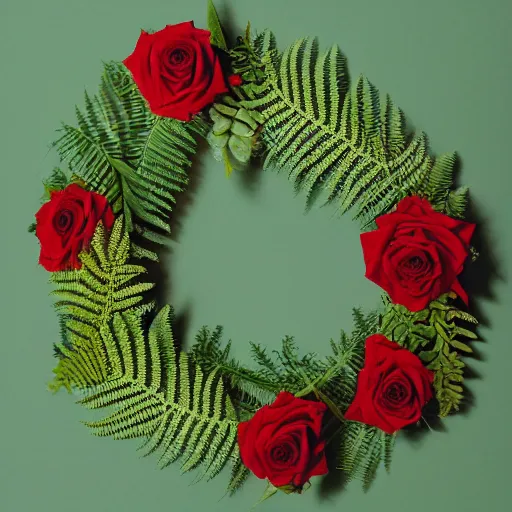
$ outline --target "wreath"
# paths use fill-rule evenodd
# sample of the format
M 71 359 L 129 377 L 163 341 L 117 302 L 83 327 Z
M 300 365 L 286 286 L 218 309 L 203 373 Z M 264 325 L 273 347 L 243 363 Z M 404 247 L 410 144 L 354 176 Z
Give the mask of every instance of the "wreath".
M 456 155 L 430 156 L 425 135 L 407 133 L 402 112 L 363 76 L 349 89 L 345 60 L 336 45 L 321 54 L 316 39 L 302 38 L 280 53 L 271 31 L 253 35 L 250 28 L 229 48 L 212 1 L 208 5 L 208 30 L 197 29 L 191 21 L 152 32 L 142 31 L 133 52 L 121 63 L 105 63 L 98 95 L 85 95 L 85 110 L 76 109 L 77 125 L 64 124 L 54 145 L 65 167 L 55 169 L 44 183 L 45 194 L 31 229 L 40 241 L 40 263 L 51 275 L 62 338 L 54 345 L 57 362 L 50 388 L 79 392 L 79 403 L 90 409 L 109 409 L 106 418 L 86 423 L 96 435 L 117 439 L 142 438 L 147 454 L 157 452 L 162 467 L 180 459 L 183 472 L 198 468 L 210 479 L 230 465 L 229 493 L 236 491 L 251 472 L 268 483 L 264 498 L 278 492 L 299 493 L 309 486 L 310 478 L 338 469 L 369 487 L 381 462 L 389 469 L 396 433 L 419 423 L 427 403 L 442 418 L 459 409 L 463 399 L 464 353 L 470 353 L 476 319 L 467 312 L 468 298 L 458 279 L 466 262 L 478 256 L 470 244 L 475 225 L 463 220 L 467 205 L 467 187 L 453 188 Z M 381 308 L 369 313 L 353 310 L 354 330 L 329 343 L 333 352 L 323 359 L 311 354 L 301 356 L 292 338 L 284 338 L 281 350 L 270 353 L 258 343 L 251 346 L 253 363 L 247 366 L 230 356 L 230 344 L 221 342 L 221 329 L 202 328 L 189 352 L 179 348 L 173 337 L 173 309 L 168 305 L 158 309 L 150 291 L 154 286 L 146 277 L 149 260 L 158 261 L 156 248 L 166 240 L 176 194 L 186 188 L 190 163 L 201 139 L 207 140 L 217 158 L 225 163 L 226 175 L 243 170 L 251 159 L 261 159 L 265 168 L 287 171 L 297 190 L 306 190 L 308 207 L 322 196 L 342 213 L 350 210 L 361 224 L 361 242 L 367 277 L 385 291 Z

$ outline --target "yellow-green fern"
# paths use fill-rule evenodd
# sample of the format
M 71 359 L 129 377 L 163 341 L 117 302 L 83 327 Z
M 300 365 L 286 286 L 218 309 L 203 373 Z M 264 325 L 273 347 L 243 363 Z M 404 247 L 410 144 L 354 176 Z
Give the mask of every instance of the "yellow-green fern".
M 130 241 L 125 228 L 124 220 L 121 215 L 116 220 L 109 235 L 102 224 L 98 224 L 89 249 L 80 254 L 81 269 L 52 273 L 51 282 L 56 286 L 52 294 L 59 298 L 56 307 L 62 318 L 62 326 L 64 341 L 55 346 L 60 360 L 54 372 L 56 375 L 51 387 L 56 390 L 63 386 L 69 389 L 74 386 L 82 388 L 103 382 L 110 371 L 118 370 L 107 365 L 101 334 L 113 318 L 114 314 L 128 309 L 143 312 L 151 309 L 154 304 L 144 302 L 143 294 L 155 285 L 139 281 L 140 276 L 147 272 L 144 267 L 127 263 L 130 253 Z
M 428 153 L 426 136 L 422 133 L 410 139 L 406 136 L 403 114 L 387 96 L 382 105 L 378 91 L 366 78 L 360 77 L 352 91 L 349 87 L 344 58 L 336 45 L 324 53 L 319 53 L 316 39 L 299 39 L 282 53 L 277 52 L 273 36 L 268 31 L 255 40 L 254 48 L 246 44 L 245 55 L 242 46 L 235 49 L 236 64 L 241 70 L 252 69 L 243 90 L 245 95 L 244 108 L 258 110 L 265 120 L 263 136 L 268 152 L 264 166 L 287 170 L 297 189 L 307 191 L 309 204 L 317 191 L 327 190 L 329 202 L 335 202 L 342 213 L 356 206 L 357 216 L 369 221 L 390 208 L 409 193 L 422 193 L 423 184 L 434 165 L 434 160 Z M 453 166 L 436 167 L 442 170 L 451 182 Z M 261 62 L 255 64 L 255 54 L 259 54 Z
M 170 307 L 166 306 L 159 312 L 146 333 L 144 328 L 142 314 L 132 311 L 115 314 L 113 322 L 102 333 L 108 363 L 117 370 L 103 383 L 93 389 L 91 394 L 79 402 L 87 407 L 95 409 L 113 406 L 115 410 L 103 420 L 87 423 L 97 436 L 111 436 L 116 439 L 146 438 L 143 447 L 147 454 L 158 452 L 160 466 L 164 467 L 181 458 L 183 472 L 202 466 L 207 479 L 218 474 L 230 460 L 235 464 L 231 486 L 234 490 L 240 483 L 246 473 L 239 460 L 237 441 L 238 419 L 231 401 L 225 390 L 220 374 L 214 372 L 206 374 L 182 351 L 176 352 L 171 326 L 172 312 Z

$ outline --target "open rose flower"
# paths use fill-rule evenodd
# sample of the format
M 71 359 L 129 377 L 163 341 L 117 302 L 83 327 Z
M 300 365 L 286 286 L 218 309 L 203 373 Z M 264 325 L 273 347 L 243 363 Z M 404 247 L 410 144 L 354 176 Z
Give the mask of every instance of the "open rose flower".
M 287 392 L 280 392 L 273 404 L 265 406 L 258 410 L 252 419 L 239 425 L 238 440 L 242 461 L 258 478 L 267 479 L 276 487 L 292 488 L 299 491 L 312 476 L 322 475 L 328 472 L 324 451 L 325 441 L 321 435 L 322 420 L 327 408 L 325 404 L 298 398 Z
M 431 371 L 426 369 L 419 358 L 408 350 L 389 340 L 384 335 L 376 334 L 367 338 L 365 348 L 365 360 L 363 369 L 359 373 L 355 398 L 345 413 L 345 419 L 360 422 L 377 427 L 387 433 L 391 434 L 407 425 L 417 422 L 421 417 L 422 408 L 432 397 L 432 386 L 434 375 Z
M 172 25 L 168 25 L 163 29 L 152 34 L 142 31 L 132 54 L 123 61 L 125 65 L 130 71 L 141 93 L 148 102 L 152 112 L 157 115 L 189 122 L 193 115 L 203 110 L 208 104 L 212 103 L 217 95 L 228 91 L 219 59 L 210 43 L 210 31 L 195 29 L 193 21 Z
M 361 241 L 366 267 L 366 277 L 377 284 L 387 292 L 394 303 L 401 304 L 411 311 L 418 311 L 426 308 L 432 300 L 437 299 L 440 295 L 453 291 L 467 303 L 467 295 L 456 277 L 462 272 L 464 263 L 469 253 L 469 243 L 476 225 L 454 219 L 441 213 L 435 212 L 427 200 L 415 196 L 405 198 L 399 202 L 394 212 L 378 217 L 376 221 L 378 228 L 373 231 L 361 234 Z
M 81 267 L 81 263 L 78 258 L 79 253 L 87 248 L 93 236 L 98 222 L 102 221 L 106 228 L 110 229 L 114 221 L 114 216 L 106 198 L 94 192 L 87 191 L 76 184 L 72 184 L 60 191 L 52 191 L 50 200 L 43 205 L 36 214 L 36 235 L 39 239 L 41 247 L 39 262 L 45 269 L 52 272 L 68 269 L 77 269 Z

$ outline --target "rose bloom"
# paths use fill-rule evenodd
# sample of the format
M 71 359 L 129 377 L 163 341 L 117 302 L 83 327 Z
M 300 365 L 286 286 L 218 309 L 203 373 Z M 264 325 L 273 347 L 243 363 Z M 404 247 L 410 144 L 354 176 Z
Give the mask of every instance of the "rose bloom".
M 391 434 L 407 425 L 417 422 L 421 417 L 422 408 L 432 397 L 433 372 L 425 368 L 422 362 L 416 355 L 380 334 L 376 334 L 367 338 L 365 348 L 365 360 L 363 369 L 359 373 L 355 398 L 345 413 L 345 419 L 360 422 L 377 427 L 387 433 Z
M 265 406 L 258 410 L 252 419 L 239 425 L 238 440 L 242 461 L 258 478 L 267 479 L 276 487 L 291 487 L 299 491 L 312 476 L 322 475 L 328 472 L 324 451 L 326 442 L 321 435 L 322 420 L 327 408 L 324 403 L 300 399 L 287 392 L 280 392 L 273 404 Z
M 199 113 L 219 95 L 228 91 L 219 59 L 210 43 L 210 31 L 195 29 L 193 21 L 172 25 L 168 25 L 163 29 L 152 34 L 142 31 L 132 54 L 123 61 L 132 74 L 133 78 L 141 93 L 147 101 L 152 112 L 157 115 L 189 122 L 193 115 Z
M 43 205 L 36 214 L 36 235 L 40 242 L 41 248 L 39 262 L 45 269 L 52 272 L 69 269 L 78 269 L 82 266 L 78 256 L 80 252 L 87 249 L 96 229 L 97 225 L 101 220 L 108 230 L 113 226 L 114 216 L 106 198 L 94 192 L 87 191 L 76 184 L 71 184 L 63 190 L 52 192 L 50 200 Z
M 440 295 L 453 291 L 467 303 L 467 295 L 457 279 L 469 254 L 469 243 L 476 225 L 454 219 L 441 213 L 435 212 L 427 200 L 416 196 L 405 198 L 399 202 L 395 211 L 376 218 L 377 230 L 361 234 L 361 241 L 366 269 L 366 277 L 384 289 L 389 295 L 392 302 L 403 305 L 411 311 L 418 311 L 426 308 L 432 300 L 437 299 Z

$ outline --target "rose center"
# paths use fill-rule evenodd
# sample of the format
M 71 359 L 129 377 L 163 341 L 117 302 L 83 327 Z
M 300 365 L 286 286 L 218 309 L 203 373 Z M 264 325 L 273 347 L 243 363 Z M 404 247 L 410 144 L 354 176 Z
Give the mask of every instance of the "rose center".
M 73 213 L 69 210 L 64 209 L 59 212 L 54 218 L 53 223 L 55 230 L 61 235 L 66 233 L 71 228 L 74 218 Z
M 423 261 L 419 256 L 413 256 L 409 261 L 409 265 L 411 268 L 415 268 L 420 267 Z
M 401 404 L 405 402 L 409 399 L 409 391 L 403 383 L 399 382 L 394 382 L 385 388 L 384 393 L 386 400 L 392 404 Z
M 190 55 L 185 49 L 181 48 L 177 48 L 172 50 L 169 56 L 169 61 L 172 66 L 182 66 L 186 64 L 190 59 Z
M 271 458 L 273 462 L 284 466 L 293 464 L 297 456 L 297 452 L 294 447 L 289 443 L 283 443 L 275 446 L 271 448 L 270 453 Z
M 399 271 L 403 276 L 408 278 L 417 276 L 417 277 L 427 274 L 431 268 L 432 264 L 431 259 L 428 254 L 421 253 L 423 254 L 415 254 L 403 259 L 400 264 Z

